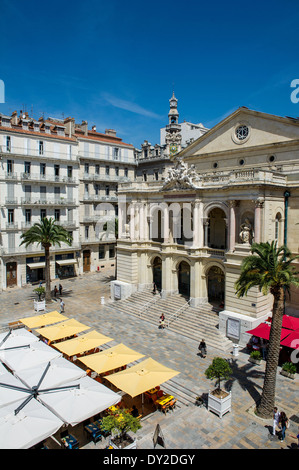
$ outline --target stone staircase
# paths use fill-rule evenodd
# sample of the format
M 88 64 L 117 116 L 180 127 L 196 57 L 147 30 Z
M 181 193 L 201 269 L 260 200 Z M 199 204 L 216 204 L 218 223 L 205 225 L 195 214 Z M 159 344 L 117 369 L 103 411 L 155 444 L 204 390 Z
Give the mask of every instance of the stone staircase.
M 218 328 L 219 321 L 218 316 L 218 310 L 209 303 L 199 307 L 190 307 L 185 297 L 179 294 L 173 295 L 166 299 L 162 299 L 159 294 L 154 295 L 151 291 L 143 291 L 141 292 L 136 292 L 126 299 L 117 301 L 109 306 L 115 310 L 127 314 L 132 315 L 151 323 L 157 327 L 159 323 L 160 314 L 164 313 L 165 319 L 165 325 L 169 330 L 193 339 L 199 343 L 203 337 L 207 345 L 225 352 L 233 349 L 233 343 L 220 332 Z

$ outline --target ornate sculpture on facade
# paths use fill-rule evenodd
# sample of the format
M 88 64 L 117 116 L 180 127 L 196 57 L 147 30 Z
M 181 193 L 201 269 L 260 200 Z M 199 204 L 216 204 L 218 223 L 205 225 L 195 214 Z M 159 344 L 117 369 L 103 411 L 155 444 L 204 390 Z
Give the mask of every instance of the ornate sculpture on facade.
M 253 236 L 253 233 L 252 226 L 248 218 L 246 218 L 244 222 L 244 223 L 241 224 L 241 231 L 239 235 L 241 240 L 241 243 L 246 244 L 251 244 Z
M 191 165 L 189 169 L 187 164 L 178 158 L 174 158 L 175 165 L 168 170 L 168 175 L 165 180 L 164 184 L 163 189 L 199 189 L 199 177 L 195 169 L 195 165 Z

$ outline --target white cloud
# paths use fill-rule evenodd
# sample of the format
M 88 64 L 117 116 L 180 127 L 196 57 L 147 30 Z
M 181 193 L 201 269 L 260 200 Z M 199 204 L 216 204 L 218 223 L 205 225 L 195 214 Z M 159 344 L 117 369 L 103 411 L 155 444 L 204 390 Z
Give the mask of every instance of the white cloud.
M 104 95 L 103 93 L 103 98 L 111 105 L 118 108 L 137 114 L 148 117 L 156 119 L 162 119 L 160 118 L 162 117 L 155 113 L 144 108 L 133 102 L 127 101 L 105 93 Z

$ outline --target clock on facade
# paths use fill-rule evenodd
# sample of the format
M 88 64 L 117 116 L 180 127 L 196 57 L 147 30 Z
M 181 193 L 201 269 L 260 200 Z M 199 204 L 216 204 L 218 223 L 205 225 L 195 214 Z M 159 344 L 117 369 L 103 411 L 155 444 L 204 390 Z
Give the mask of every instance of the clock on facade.
M 177 152 L 178 148 L 177 146 L 173 144 L 174 145 L 170 145 L 170 152 L 173 154 Z

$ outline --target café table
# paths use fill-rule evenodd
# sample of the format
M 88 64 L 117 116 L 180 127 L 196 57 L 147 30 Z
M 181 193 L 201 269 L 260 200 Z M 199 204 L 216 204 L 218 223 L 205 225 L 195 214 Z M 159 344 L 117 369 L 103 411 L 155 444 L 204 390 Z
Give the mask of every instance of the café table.
M 84 428 L 86 431 L 86 432 L 90 434 L 92 439 L 95 443 L 102 439 L 102 435 L 100 427 L 94 422 L 95 423 L 91 423 L 85 426 Z
M 171 403 L 175 402 L 174 396 L 167 394 L 164 395 L 155 401 L 158 406 L 160 408 L 166 413 Z
M 66 437 L 61 438 L 61 440 L 65 448 L 70 449 L 78 449 L 79 443 L 75 437 L 69 434 L 70 435 L 64 436 Z
M 102 419 L 95 420 L 93 424 L 99 428 L 102 436 L 104 436 L 106 438 L 110 433 L 110 432 L 105 430 L 101 428 L 102 424 Z

